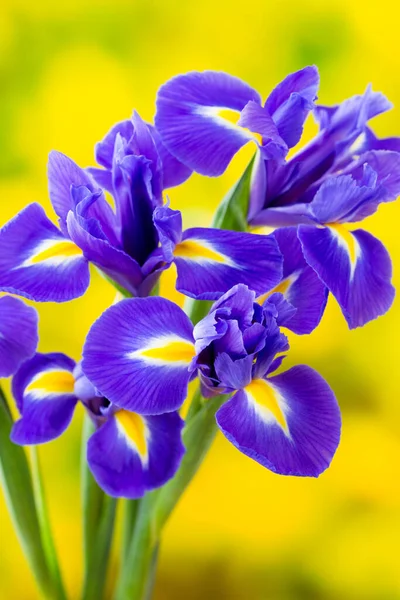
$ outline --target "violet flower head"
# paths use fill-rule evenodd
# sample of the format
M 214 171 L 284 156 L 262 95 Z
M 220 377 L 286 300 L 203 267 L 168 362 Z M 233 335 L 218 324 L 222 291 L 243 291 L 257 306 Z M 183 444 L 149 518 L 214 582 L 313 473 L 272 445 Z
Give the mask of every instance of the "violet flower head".
M 177 290 L 194 298 L 216 299 L 233 285 L 243 283 L 251 285 L 261 294 L 272 290 L 281 280 L 283 258 L 274 237 L 204 228 L 194 228 L 183 232 L 181 214 L 163 205 L 162 192 L 165 185 L 181 183 L 191 173 L 167 152 L 154 127 L 145 124 L 135 112 L 132 120 L 117 124 L 95 150 L 101 168 L 81 169 L 72 160 L 57 152 L 51 152 L 49 162 L 49 191 L 54 209 L 59 218 L 60 230 L 50 222 L 38 204 L 31 204 L 0 230 L 0 288 L 38 301 L 67 301 L 83 294 L 89 285 L 89 262 L 95 265 L 125 293 L 135 296 L 149 296 L 163 271 L 174 262 L 178 270 Z M 107 200 L 105 191 L 113 195 L 115 212 Z
M 157 103 L 156 123 L 162 140 L 171 153 L 189 167 L 205 175 L 214 176 L 222 173 L 235 153 L 246 143 L 254 141 L 257 151 L 251 186 L 247 221 L 251 227 L 268 226 L 276 228 L 297 227 L 305 260 L 328 290 L 336 297 L 350 328 L 358 327 L 387 312 L 393 302 L 394 290 L 391 284 L 391 263 L 386 250 L 378 240 L 361 229 L 354 231 L 347 227 L 375 213 L 379 204 L 395 200 L 400 193 L 400 138 L 378 139 L 368 125 L 372 118 L 390 109 L 391 105 L 384 95 L 367 87 L 365 93 L 348 99 L 336 106 L 320 106 L 315 104 L 319 81 L 316 67 L 307 67 L 286 77 L 271 93 L 263 106 L 258 94 L 244 82 L 227 74 L 212 71 L 190 73 L 173 78 L 160 88 Z M 312 113 L 320 128 L 319 133 L 310 143 L 287 160 L 288 151 L 300 142 L 304 121 Z
M 288 350 L 288 341 L 279 328 L 289 322 L 296 310 L 276 292 L 261 305 L 256 302 L 256 294 L 246 286 L 238 285 L 231 289 L 213 305 L 209 314 L 194 327 L 183 311 L 170 301 L 160 298 L 134 299 L 125 300 L 109 308 L 91 328 L 84 347 L 82 368 L 97 389 L 119 407 L 142 414 L 160 414 L 178 409 L 186 398 L 188 382 L 199 375 L 205 397 L 228 394 L 232 397 L 216 412 L 217 423 L 224 435 L 241 451 L 273 471 L 288 475 L 317 476 L 328 467 L 338 444 L 340 435 L 340 413 L 333 393 L 326 382 L 313 370 L 305 366 L 299 366 L 279 375 L 272 375 L 282 361 L 280 353 Z

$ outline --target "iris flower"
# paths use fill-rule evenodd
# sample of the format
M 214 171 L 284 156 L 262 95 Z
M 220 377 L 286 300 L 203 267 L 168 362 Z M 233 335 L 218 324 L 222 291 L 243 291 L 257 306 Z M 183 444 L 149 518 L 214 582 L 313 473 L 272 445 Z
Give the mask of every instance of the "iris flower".
M 307 67 L 290 75 L 274 89 L 263 106 L 255 90 L 236 78 L 219 72 L 190 73 L 173 78 L 159 89 L 155 121 L 164 144 L 179 160 L 200 173 L 212 176 L 222 173 L 237 150 L 251 140 L 257 144 L 258 150 L 252 179 L 248 220 L 250 226 L 296 227 L 306 261 L 337 300 L 350 328 L 358 327 L 387 312 L 393 302 L 394 290 L 391 284 L 391 263 L 387 252 L 379 240 L 361 229 L 354 231 L 348 227 L 374 213 L 379 204 L 395 200 L 400 192 L 400 138 L 377 139 L 368 125 L 368 120 L 392 107 L 384 95 L 373 91 L 368 87 L 365 93 L 348 99 L 336 106 L 316 106 L 314 102 L 319 82 L 316 67 Z M 286 154 L 300 139 L 305 118 L 311 110 L 321 129 L 308 145 L 286 161 Z M 226 109 L 235 112 L 237 118 L 234 123 Z
M 12 376 L 24 361 L 32 357 L 35 353 L 38 342 L 38 319 L 36 310 L 32 307 L 27 306 L 19 299 L 8 296 L 0 297 L 0 378 Z
M 253 284 L 259 293 L 267 292 L 280 282 L 282 274 L 282 258 L 274 237 L 196 227 L 183 232 L 180 213 L 163 206 L 162 191 L 166 181 L 169 185 L 180 183 L 191 172 L 166 152 L 155 129 L 144 123 L 135 112 L 133 120 L 117 125 L 97 147 L 97 159 L 104 167 L 85 171 L 64 155 L 53 151 L 50 155 L 48 172 L 50 197 L 55 211 L 59 218 L 59 229 L 47 218 L 42 208 L 36 203 L 28 206 L 0 230 L 0 289 L 40 301 L 67 301 L 83 294 L 89 285 L 89 262 L 93 263 L 108 277 L 133 296 L 145 296 L 150 293 L 163 270 L 175 261 L 178 273 L 178 289 L 191 297 L 215 299 L 237 283 Z M 113 195 L 115 206 L 114 212 L 98 182 Z M 171 233 L 165 233 L 166 226 Z
M 109 308 L 92 326 L 84 346 L 82 367 L 85 374 L 102 394 L 122 409 L 145 415 L 162 414 L 179 409 L 187 395 L 188 382 L 196 376 L 200 378 L 203 395 L 209 397 L 221 394 L 232 395 L 216 413 L 217 423 L 223 433 L 239 450 L 273 471 L 284 475 L 317 476 L 328 467 L 338 444 L 340 435 L 340 414 L 333 392 L 320 375 L 307 366 L 298 366 L 278 375 L 272 375 L 284 359 L 279 355 L 288 349 L 288 341 L 279 328 L 289 322 L 294 310 L 281 294 L 275 293 L 261 305 L 256 302 L 256 293 L 244 285 L 234 287 L 215 303 L 207 316 L 194 327 L 187 316 L 177 305 L 163 298 L 127 299 Z
M 13 392 L 21 417 L 14 425 L 11 437 L 14 442 L 21 445 L 38 444 L 50 441 L 62 434 L 70 423 L 77 403 L 81 401 L 97 428 L 88 441 L 87 454 L 88 464 L 97 482 L 109 495 L 135 498 L 143 496 L 145 492 L 162 485 L 175 474 L 184 451 L 181 439 L 182 420 L 176 412 L 155 416 L 143 416 L 117 407 L 100 395 L 82 372 L 80 365 L 64 354 L 52 353 L 48 354 L 37 354 L 22 365 L 14 377 L 12 384 Z

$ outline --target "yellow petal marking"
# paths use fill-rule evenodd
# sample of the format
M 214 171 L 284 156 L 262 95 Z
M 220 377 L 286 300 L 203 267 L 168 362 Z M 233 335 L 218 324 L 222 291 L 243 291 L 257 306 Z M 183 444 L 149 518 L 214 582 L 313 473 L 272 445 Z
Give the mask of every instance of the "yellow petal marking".
M 244 388 L 247 395 L 261 408 L 268 411 L 271 416 L 273 416 L 277 423 L 288 433 L 288 428 L 285 416 L 282 410 L 276 393 L 272 386 L 264 379 L 255 379 Z
M 74 390 L 74 378 L 71 372 L 64 370 L 55 370 L 42 373 L 35 377 L 25 390 L 25 393 L 32 392 L 40 392 L 44 394 L 72 394 Z
M 276 286 L 270 291 L 257 298 L 256 302 L 262 305 L 265 301 L 265 300 L 273 294 L 276 293 L 280 293 L 284 295 L 285 295 L 293 282 L 292 281 L 290 277 L 284 279 Z
M 81 249 L 72 242 L 67 240 L 65 241 L 56 241 L 45 245 L 42 249 L 39 247 L 38 251 L 29 261 L 30 264 L 36 264 L 47 260 L 55 258 L 61 259 L 74 257 L 82 254 Z
M 335 232 L 340 238 L 344 243 L 348 249 L 349 256 L 351 262 L 354 266 L 356 261 L 357 255 L 357 251 L 356 240 L 352 234 L 343 224 L 339 223 L 328 223 L 327 226 Z
M 230 261 L 224 255 L 217 252 L 210 247 L 201 242 L 198 242 L 194 240 L 184 240 L 175 246 L 174 255 L 176 257 L 180 257 L 195 261 L 204 260 L 225 264 Z
M 135 446 L 142 459 L 146 459 L 148 454 L 147 442 L 146 439 L 146 426 L 144 418 L 139 414 L 123 410 L 119 410 L 114 415 L 118 424 L 129 439 Z
M 173 363 L 178 362 L 183 362 L 189 364 L 195 356 L 195 350 L 194 345 L 189 342 L 183 341 L 177 341 L 175 342 L 170 342 L 162 346 L 149 348 L 139 352 L 140 356 L 165 362 L 169 362 Z

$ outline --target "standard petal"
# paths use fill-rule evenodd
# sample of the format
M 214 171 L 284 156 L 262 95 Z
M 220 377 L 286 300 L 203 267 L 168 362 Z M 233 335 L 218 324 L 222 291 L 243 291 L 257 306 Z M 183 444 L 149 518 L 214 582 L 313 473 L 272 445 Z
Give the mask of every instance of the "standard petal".
M 142 265 L 151 253 L 157 248 L 158 242 L 157 232 L 152 221 L 153 212 L 157 205 L 157 201 L 153 198 L 151 185 L 152 181 L 152 173 L 150 161 L 142 156 L 127 155 L 115 165 L 114 180 L 115 200 L 123 250 Z
M 70 212 L 67 219 L 67 224 L 68 232 L 71 238 L 82 250 L 85 257 L 91 262 L 99 268 L 109 277 L 123 288 L 136 296 L 143 281 L 143 275 L 137 262 L 129 256 L 123 251 L 110 245 L 107 240 L 101 239 L 90 234 L 83 225 L 82 219 Z
M 395 291 L 391 283 L 392 271 L 390 257 L 381 242 L 363 230 L 349 231 L 342 225 L 338 225 L 320 229 L 303 226 L 299 226 L 299 238 L 302 245 L 304 256 L 309 265 L 313 268 L 338 301 L 348 324 L 351 329 L 362 326 L 368 322 L 386 313 L 389 309 L 394 299 Z
M 170 209 L 168 206 L 163 206 L 155 209 L 153 215 L 154 224 L 157 230 L 164 259 L 170 264 L 173 260 L 173 252 L 177 244 L 181 241 L 182 235 L 182 216 L 180 211 Z
M 163 187 L 164 189 L 180 185 L 188 179 L 192 173 L 192 170 L 177 159 L 169 152 L 163 143 L 160 135 L 155 126 L 148 125 L 156 144 L 157 150 L 162 164 L 163 182 Z
M 157 99 L 157 109 L 155 124 L 165 146 L 174 156 L 191 169 L 203 175 L 217 176 L 223 173 L 236 152 L 245 144 L 255 138 L 252 134 L 224 117 L 222 111 L 227 109 L 237 111 L 237 116 L 250 100 L 260 103 L 259 94 L 240 79 L 221 72 L 206 71 L 204 72 L 193 72 L 175 77 L 159 88 Z
M 67 356 L 57 353 L 50 354 L 38 354 L 23 364 L 14 377 L 12 383 L 12 390 L 22 418 L 14 424 L 11 437 L 14 442 L 21 445 L 43 443 L 51 440 L 61 435 L 68 426 L 72 418 L 75 407 L 78 400 L 74 393 L 74 383 L 73 370 L 75 366 L 75 362 Z
M 16 298 L 6 296 L 0 298 L 0 377 L 8 377 L 14 374 L 23 362 L 32 357 L 35 352 L 38 341 L 38 318 L 36 310 L 32 307 L 27 306 L 20 300 Z
M 61 302 L 68 301 L 83 295 L 89 284 L 89 272 L 88 263 L 80 248 L 69 239 L 63 236 L 46 216 L 41 206 L 37 204 L 30 204 L 0 230 L 0 289 L 26 297 L 39 302 L 50 301 Z
M 71 195 L 71 186 L 92 186 L 92 181 L 88 175 L 73 161 L 62 153 L 55 151 L 51 151 L 48 160 L 48 178 L 49 194 L 55 212 L 64 222 L 69 211 L 74 209 L 74 204 Z
M 182 240 L 175 248 L 174 255 L 178 274 L 177 289 L 181 292 L 191 297 L 210 300 L 218 298 L 234 286 L 240 283 L 244 284 L 258 293 L 262 293 L 268 291 L 278 284 L 282 275 L 282 258 L 275 240 L 272 236 L 257 235 L 246 233 L 203 228 L 194 228 L 184 232 Z
M 125 410 L 119 410 L 96 432 L 89 438 L 87 453 L 88 462 L 95 479 L 105 492 L 112 496 L 131 498 L 138 498 L 142 496 L 148 491 L 161 486 L 173 477 L 178 468 L 184 452 L 184 447 L 181 440 L 181 431 L 184 423 L 177 413 L 173 412 L 162 415 L 145 417 Z
M 134 133 L 133 124 L 131 120 L 125 120 L 114 125 L 101 142 L 97 143 L 95 147 L 95 154 L 96 162 L 107 169 L 112 169 L 115 143 L 117 135 L 121 136 L 124 140 L 129 141 Z
M 296 310 L 288 322 L 283 323 L 285 327 L 297 334 L 310 334 L 318 325 L 324 312 L 328 295 L 328 290 L 314 271 L 307 263 L 304 258 L 300 242 L 297 235 L 297 227 L 288 227 L 276 230 L 274 234 L 283 257 L 283 275 L 282 280 L 275 289 L 257 300 L 261 303 L 274 292 L 280 292 Z
M 267 100 L 265 106 L 274 121 L 281 136 L 289 148 L 294 147 L 299 141 L 301 137 L 304 123 L 309 113 L 314 107 L 314 102 L 316 98 L 319 85 L 319 78 L 318 69 L 314 66 L 310 66 L 289 75 L 272 91 Z
M 266 108 L 261 106 L 259 102 L 251 101 L 245 106 L 241 114 L 238 125 L 258 134 L 261 136 L 261 153 L 264 158 L 282 161 L 288 152 L 288 146 L 280 135 L 277 127 L 273 119 Z
M 297 366 L 284 373 L 266 380 L 262 379 L 254 380 L 220 408 L 216 415 L 218 424 L 225 436 L 241 451 L 275 473 L 286 475 L 317 477 L 329 466 L 339 442 L 341 422 L 339 408 L 332 390 L 320 375 L 307 366 Z
M 143 414 L 159 414 L 179 409 L 185 398 L 195 355 L 193 335 L 193 327 L 189 319 L 179 307 L 166 299 L 153 297 L 124 300 L 106 310 L 91 328 L 84 347 L 82 367 L 86 375 L 103 395 L 113 403 L 122 408 Z

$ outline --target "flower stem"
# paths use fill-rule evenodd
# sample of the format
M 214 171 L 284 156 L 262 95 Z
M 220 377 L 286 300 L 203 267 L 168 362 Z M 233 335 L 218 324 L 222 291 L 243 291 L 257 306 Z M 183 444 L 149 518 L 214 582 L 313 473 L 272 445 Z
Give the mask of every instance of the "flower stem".
M 38 513 L 37 501 L 35 498 L 31 471 L 23 448 L 11 442 L 10 437 L 13 421 L 6 399 L 0 387 L 0 477 L 6 500 L 11 515 L 22 547 L 43 596 L 49 600 L 65 600 L 65 594 L 59 581 L 54 578 L 54 572 L 48 563 L 48 555 L 45 551 Z
M 57 598 L 66 599 L 66 595 L 64 589 L 55 546 L 51 529 L 44 489 L 38 450 L 36 446 L 31 446 L 31 458 L 33 486 L 35 501 L 41 533 L 43 548 L 47 559 L 47 563 L 51 572 L 52 579 L 57 589 Z
M 126 499 L 124 502 L 123 529 L 122 534 L 121 556 L 123 563 L 127 557 L 129 552 L 129 548 L 133 535 L 135 524 L 136 519 L 138 511 L 139 501 L 135 500 Z
M 127 556 L 117 588 L 115 596 L 116 600 L 145 600 L 152 569 L 153 554 L 158 542 L 158 538 L 153 523 L 153 514 L 154 506 L 159 491 L 155 491 L 148 494 L 143 498 L 139 502 L 138 512 L 134 530 L 134 534 L 130 544 Z
M 97 484 L 87 465 L 86 456 L 86 448 L 87 440 L 94 431 L 95 427 L 89 416 L 85 415 L 82 440 L 82 466 L 81 470 L 82 486 L 83 521 L 83 532 L 85 569 L 84 584 L 82 594 L 82 600 L 99 600 L 103 597 L 107 574 L 107 569 L 111 547 L 114 528 L 117 502 L 115 498 L 108 497 Z
M 114 600 L 149 600 L 154 579 L 157 550 L 162 530 L 169 516 L 197 471 L 209 448 L 215 436 L 217 429 L 215 418 L 215 413 L 222 403 L 226 400 L 226 396 L 219 396 L 209 400 L 200 402 L 198 394 L 195 398 L 195 406 L 189 413 L 187 423 L 183 432 L 183 440 L 186 450 L 179 469 L 174 478 L 161 488 L 148 494 L 140 500 L 133 536 Z

